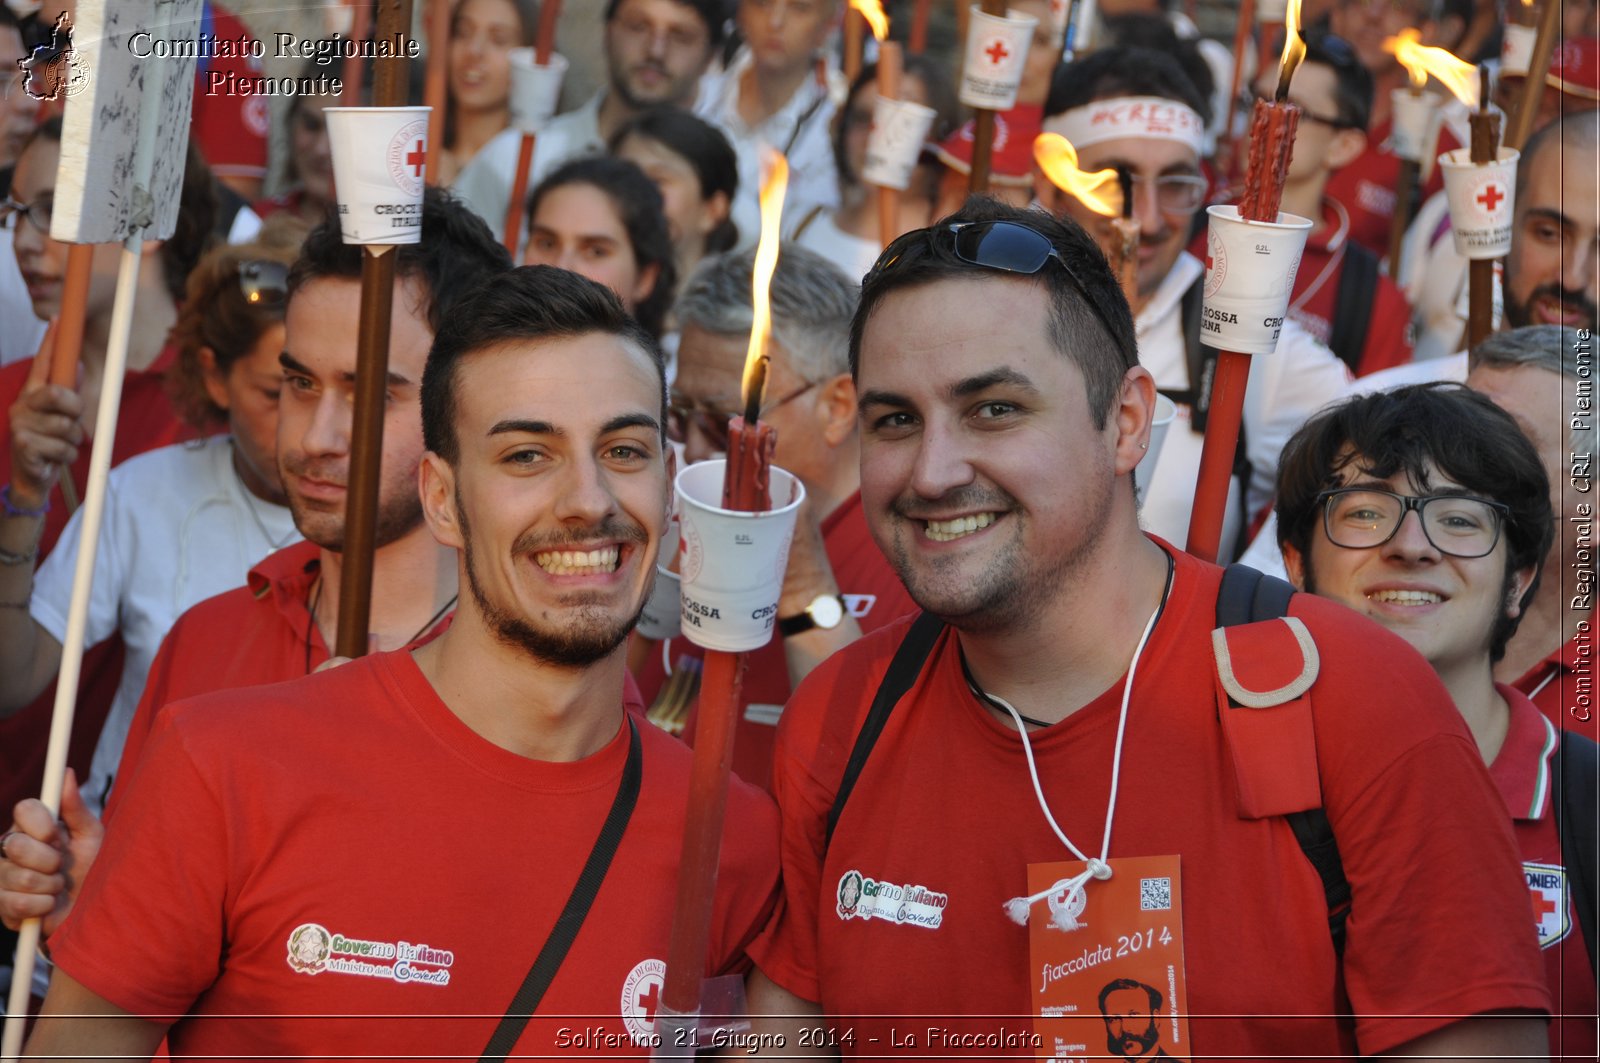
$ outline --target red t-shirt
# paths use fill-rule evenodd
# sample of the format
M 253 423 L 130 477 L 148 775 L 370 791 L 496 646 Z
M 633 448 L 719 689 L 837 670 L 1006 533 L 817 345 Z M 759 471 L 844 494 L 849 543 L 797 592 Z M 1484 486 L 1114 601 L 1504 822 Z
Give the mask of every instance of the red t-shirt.
M 145 767 L 128 793 L 76 906 L 51 942 L 55 962 L 93 992 L 140 1016 L 186 1015 L 168 1031 L 173 1055 L 287 1057 L 475 1056 L 482 1051 L 566 902 L 618 790 L 629 741 L 626 725 L 604 749 L 576 763 L 542 762 L 508 752 L 472 731 L 441 701 L 406 651 L 376 655 L 294 682 L 183 701 L 165 710 L 147 747 Z M 639 720 L 644 765 L 638 803 L 582 928 L 516 1052 L 572 1055 L 578 1045 L 562 1046 L 560 1030 L 607 1038 L 598 1054 L 646 1055 L 628 1039 L 655 1012 L 674 907 L 691 754 L 681 743 Z M 730 794 L 705 968 L 709 976 L 747 969 L 745 947 L 777 903 L 776 814 L 767 796 L 736 781 Z
M 1549 1010 L 1543 965 L 1524 921 L 1532 917 L 1504 807 L 1448 695 L 1426 663 L 1398 638 L 1331 602 L 1299 594 L 1290 612 L 1305 622 L 1317 645 L 1322 670 L 1311 695 L 1323 798 L 1353 894 L 1341 979 L 1330 937 L 1324 888 L 1284 817 L 1245 820 L 1237 810 L 1231 755 L 1220 730 L 1211 639 L 1221 570 L 1175 551 L 1174 589 L 1140 661 L 1128 715 L 1110 857 L 1179 854 L 1191 1043 L 1196 1056 L 1276 1058 L 1347 1054 L 1384 1052 L 1466 1015 L 1497 1009 Z M 750 954 L 776 983 L 846 1019 L 860 1053 L 888 1050 L 896 1016 L 938 1016 L 937 1025 L 977 1033 L 1030 1013 L 1028 930 L 1007 919 L 1004 902 L 1027 893 L 1027 864 L 1071 859 L 1039 811 L 1018 736 L 983 709 L 965 682 L 955 638 L 948 629 L 883 731 L 823 854 L 824 824 L 859 728 L 908 622 L 868 637 L 830 658 L 797 689 L 779 728 L 774 790 L 783 820 L 784 909 Z M 1123 680 L 1031 741 L 1048 804 L 1068 837 L 1095 852 L 1104 826 Z M 837 917 L 837 890 L 849 872 L 947 895 L 938 928 Z M 1348 1005 L 1355 1022 L 1336 1017 Z
M 1370 129 L 1367 147 L 1352 163 L 1334 172 L 1325 189 L 1325 195 L 1341 202 L 1351 212 L 1350 238 L 1383 257 L 1387 255 L 1391 227 L 1398 198 L 1396 191 L 1400 175 L 1401 161 L 1388 146 L 1392 130 L 1392 119 Z M 1427 181 L 1423 183 L 1418 203 L 1423 202 L 1443 188 L 1441 169 L 1435 164 Z M 1455 149 L 1460 145 L 1448 129 L 1440 128 L 1435 155 Z
M 1332 335 L 1338 292 L 1349 246 L 1350 214 L 1336 199 L 1323 198 L 1323 230 L 1308 237 L 1293 287 L 1289 315 L 1326 346 Z M 1412 361 L 1411 308 L 1398 286 L 1380 272 L 1368 308 L 1362 350 L 1354 371 L 1358 377 Z
M 112 451 L 112 466 L 138 454 L 195 437 L 194 431 L 179 420 L 166 394 L 165 372 L 176 356 L 176 348 L 168 345 L 148 369 L 127 371 L 121 395 L 119 416 Z M 54 680 L 38 698 L 0 723 L 0 809 L 8 816 L 16 801 L 40 795 L 55 693 Z M 121 636 L 115 636 L 85 651 L 68 760 L 80 779 L 86 777 L 97 740 L 120 681 L 124 655 Z M 0 367 L 0 477 L 9 480 L 11 467 L 10 409 L 21 394 L 31 367 L 31 359 Z M 70 515 L 59 484 L 52 491 L 40 546 L 40 561 L 52 550 Z M 92 443 L 86 440 L 70 470 L 80 498 L 87 484 Z
M 1551 805 L 1562 797 L 1555 792 L 1551 762 L 1559 742 L 1559 732 L 1526 696 L 1507 686 L 1496 684 L 1511 711 L 1508 732 L 1490 770 L 1511 817 L 1534 910 L 1538 940 L 1544 953 L 1549 988 L 1558 1017 L 1550 1026 L 1552 1059 L 1595 1059 L 1597 1050 L 1596 983 L 1570 891 L 1565 888 L 1568 874 Z
M 126 789 L 120 782 L 131 777 L 161 710 L 174 702 L 216 692 L 283 682 L 310 674 L 331 656 L 318 628 L 310 619 L 309 596 L 320 571 L 320 547 L 304 540 L 269 555 L 251 569 L 245 585 L 199 603 L 181 615 L 162 642 L 130 726 L 116 780 L 105 806 L 105 818 L 109 820 Z M 624 702 L 631 711 L 642 713 L 644 705 L 631 675 L 624 682 Z M 453 618 L 453 611 L 417 639 L 413 646 L 428 641 L 445 629 Z M 229 633 L 225 640 L 217 639 L 218 632 Z
M 1580 662 L 1593 655 L 1594 646 L 1592 631 L 1586 644 L 1580 647 L 1580 639 L 1587 637 L 1580 633 L 1559 647 L 1510 686 L 1529 698 L 1557 727 L 1576 731 L 1593 740 L 1600 740 L 1600 707 L 1595 704 L 1593 690 L 1587 686 L 1580 690 L 1577 673 Z
M 825 550 L 845 603 L 865 634 L 918 610 L 888 562 L 871 538 L 858 492 L 832 512 L 821 525 Z M 733 770 L 746 781 L 770 790 L 775 724 L 792 691 L 782 637 L 775 632 L 769 644 L 750 654 L 740 693 L 740 717 L 736 728 Z M 673 672 L 697 677 L 704 650 L 685 638 L 672 640 Z M 652 703 L 656 703 L 668 680 L 658 648 L 639 677 L 639 686 Z M 691 709 L 683 734 L 692 745 L 696 718 Z M 684 703 L 695 696 L 694 689 L 675 689 L 671 696 Z
M 192 111 L 192 134 L 204 159 L 217 176 L 265 177 L 271 117 L 268 96 L 241 91 L 239 82 L 250 83 L 264 74 L 261 61 L 236 46 L 243 42 L 247 47 L 257 42 L 246 25 L 236 15 L 208 1 L 203 17 L 208 40 L 217 42 L 219 52 L 226 41 L 235 54 L 225 56 L 207 55 L 196 63 L 196 83 Z

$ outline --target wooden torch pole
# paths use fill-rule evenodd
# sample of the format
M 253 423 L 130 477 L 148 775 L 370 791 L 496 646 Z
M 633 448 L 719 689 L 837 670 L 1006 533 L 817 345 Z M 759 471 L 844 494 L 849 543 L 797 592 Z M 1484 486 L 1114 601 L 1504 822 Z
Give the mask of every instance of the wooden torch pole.
M 991 173 L 996 112 L 979 107 L 974 114 L 974 143 L 969 178 L 969 194 L 982 194 L 988 191 Z M 981 0 L 981 10 L 986 14 L 1001 17 L 1005 16 L 1006 6 L 1005 0 Z
M 1510 120 L 1504 142 L 1505 146 L 1520 150 L 1530 135 L 1543 93 L 1556 39 L 1559 31 L 1562 5 L 1561 0 L 1542 0 L 1536 38 L 1530 61 L 1530 67 Z

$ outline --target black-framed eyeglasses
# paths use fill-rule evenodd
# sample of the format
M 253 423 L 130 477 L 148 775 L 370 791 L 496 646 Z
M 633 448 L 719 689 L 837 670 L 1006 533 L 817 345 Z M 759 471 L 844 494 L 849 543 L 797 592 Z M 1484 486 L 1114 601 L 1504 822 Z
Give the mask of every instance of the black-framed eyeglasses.
M 1334 545 L 1350 549 L 1367 549 L 1384 545 L 1396 535 L 1408 512 L 1416 510 L 1427 541 L 1443 554 L 1468 559 L 1486 556 L 1495 549 L 1510 511 L 1503 503 L 1467 495 L 1447 494 L 1412 496 L 1376 489 L 1356 487 L 1326 490 L 1318 494 L 1315 502 L 1323 508 L 1325 534 Z
M 269 260 L 240 261 L 237 268 L 240 290 L 247 302 L 253 306 L 270 307 L 281 307 L 287 300 L 288 265 L 280 262 Z
M 729 439 L 729 421 L 733 414 L 715 404 L 699 404 L 686 400 L 682 395 L 669 395 L 667 433 L 670 440 L 680 443 L 687 442 L 690 427 L 697 429 L 717 451 L 726 451 Z M 815 381 L 804 385 L 762 406 L 758 416 L 762 417 L 795 400 L 818 386 Z
M 0 227 L 11 228 L 15 225 L 14 218 L 21 215 L 38 231 L 46 235 L 49 235 L 53 211 L 53 197 L 42 198 L 31 204 L 26 204 L 8 195 L 0 204 Z
M 1363 128 L 1360 124 L 1343 120 L 1337 117 L 1330 117 L 1316 113 L 1297 101 L 1290 100 L 1299 111 L 1301 118 L 1338 130 Z M 1249 97 L 1251 101 L 1273 102 L 1275 97 L 1252 90 Z
M 895 266 L 910 250 L 919 245 L 931 247 L 936 238 L 949 234 L 953 253 L 963 262 L 984 268 L 1023 275 L 1037 275 L 1053 258 L 1082 294 L 1111 337 L 1118 337 L 1118 330 L 1112 326 L 1109 312 L 1099 304 L 1095 289 L 1085 284 L 1044 234 L 1019 222 L 1006 220 L 953 222 L 906 233 L 888 244 L 863 281 L 863 287 L 870 286 L 879 275 Z

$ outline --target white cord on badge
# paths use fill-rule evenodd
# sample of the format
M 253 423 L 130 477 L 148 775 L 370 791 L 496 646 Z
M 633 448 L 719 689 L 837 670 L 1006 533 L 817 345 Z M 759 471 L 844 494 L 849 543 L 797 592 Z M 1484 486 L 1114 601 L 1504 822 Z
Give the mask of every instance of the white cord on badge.
M 1114 752 L 1110 790 L 1101 850 L 1099 858 L 1086 856 L 1068 838 L 1051 812 L 1044 796 L 1026 727 L 1019 712 L 1003 698 L 981 690 L 983 698 L 1003 708 L 1011 715 L 1018 729 L 1037 801 L 1051 829 L 1073 855 L 1087 863 L 1087 869 L 1078 875 L 1057 881 L 1047 889 L 1031 896 L 1014 898 L 1003 904 L 1006 915 L 1019 925 L 1026 925 L 1032 904 L 1048 899 L 1053 924 L 1065 931 L 1077 930 L 1081 926 L 1075 919 L 1085 908 L 1084 884 L 1092 877 L 1103 881 L 1111 878 L 1112 870 L 1107 862 L 1120 772 L 1120 761 L 1133 680 L 1143 651 L 1170 592 L 1173 576 L 1169 567 L 1168 581 L 1160 600 L 1147 621 L 1130 662 L 1122 695 Z

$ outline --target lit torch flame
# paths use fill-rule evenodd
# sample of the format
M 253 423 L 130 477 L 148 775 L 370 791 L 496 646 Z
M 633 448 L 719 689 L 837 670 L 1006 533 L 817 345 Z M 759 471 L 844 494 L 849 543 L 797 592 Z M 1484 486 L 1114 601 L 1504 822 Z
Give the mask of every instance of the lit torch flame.
M 1080 170 L 1076 149 L 1067 139 L 1056 133 L 1046 132 L 1036 136 L 1033 147 L 1034 156 L 1043 173 L 1060 189 L 1076 198 L 1092 211 L 1107 217 L 1116 217 L 1121 213 L 1122 203 L 1117 171 L 1110 168 L 1091 173 Z
M 880 0 L 850 0 L 850 7 L 857 11 L 867 20 L 874 38 L 881 43 L 887 39 L 889 28 L 888 19 Z
M 759 407 L 765 374 L 760 369 L 771 328 L 770 285 L 778 260 L 782 211 L 788 180 L 788 163 L 781 153 L 772 150 L 767 156 L 768 172 L 759 195 L 761 225 L 753 272 L 753 320 L 743 373 L 741 397 L 747 410 Z
M 1300 30 L 1301 14 L 1301 0 L 1289 0 L 1286 8 L 1284 25 L 1285 39 L 1280 65 L 1280 74 L 1275 97 L 1278 102 L 1286 102 L 1290 81 L 1294 72 L 1306 54 L 1306 46 Z
M 1459 101 L 1475 109 L 1479 104 L 1477 67 L 1460 59 L 1443 48 L 1420 45 L 1420 31 L 1410 28 L 1385 41 L 1383 48 L 1394 56 L 1407 70 L 1414 88 L 1420 91 L 1430 75 L 1439 80 Z

